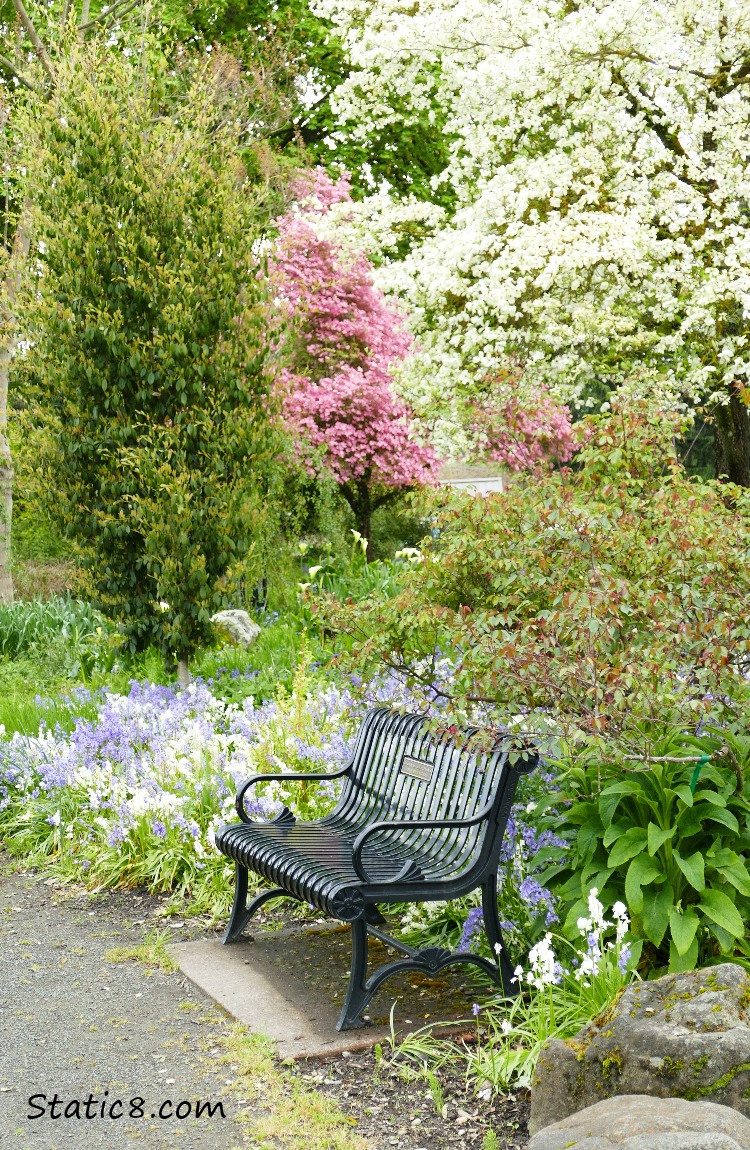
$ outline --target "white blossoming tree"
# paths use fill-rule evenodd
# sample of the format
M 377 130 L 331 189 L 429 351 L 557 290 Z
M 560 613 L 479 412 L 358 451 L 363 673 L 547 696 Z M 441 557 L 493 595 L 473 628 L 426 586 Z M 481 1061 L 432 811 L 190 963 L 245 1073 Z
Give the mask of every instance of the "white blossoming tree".
M 434 180 L 435 202 L 446 183 L 458 197 L 455 213 L 391 201 L 382 191 L 363 210 L 373 234 L 380 232 L 385 262 L 380 279 L 408 303 L 423 351 L 410 384 L 418 408 L 474 388 L 510 356 L 521 360 L 534 383 L 547 384 L 563 399 L 591 405 L 627 380 L 714 409 L 718 470 L 740 484 L 750 485 L 750 427 L 744 400 L 750 362 L 750 9 L 744 0 L 426 0 L 407 7 L 397 0 L 318 0 L 316 10 L 334 20 L 350 52 L 353 70 L 335 96 L 342 125 L 356 128 L 363 141 L 398 121 L 431 116 L 453 142 L 450 162 Z

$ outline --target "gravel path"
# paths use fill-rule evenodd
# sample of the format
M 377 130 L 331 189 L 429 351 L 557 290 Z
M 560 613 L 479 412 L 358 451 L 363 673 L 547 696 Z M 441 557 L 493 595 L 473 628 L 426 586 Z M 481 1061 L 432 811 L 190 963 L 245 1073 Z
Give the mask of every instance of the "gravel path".
M 162 901 L 141 892 L 108 891 L 99 896 L 55 887 L 43 874 L 12 874 L 0 852 L 0 1147 L 9 1150 L 218 1150 L 255 1146 L 235 1118 L 248 1107 L 230 1089 L 233 1067 L 217 1062 L 222 1050 L 216 1045 L 232 1020 L 182 977 L 131 960 L 116 962 L 109 956 L 113 949 L 139 947 L 148 928 L 165 929 L 174 941 L 214 936 L 199 919 L 178 923 L 158 916 Z M 496 1131 L 498 1150 L 521 1150 L 527 1143 L 528 1100 L 522 1095 L 480 1100 L 466 1087 L 460 1067 L 440 1069 L 439 1076 L 446 1105 L 440 1115 L 424 1080 L 405 1082 L 397 1071 L 380 1069 L 373 1051 L 357 1055 L 300 1064 L 300 1077 L 316 1090 L 334 1097 L 373 1150 L 479 1150 L 488 1129 Z M 196 1102 L 212 1107 L 196 1117 Z
M 211 1048 L 227 1018 L 177 975 L 149 969 L 137 962 L 113 962 L 105 956 L 114 948 L 141 945 L 145 926 L 154 923 L 155 900 L 108 896 L 100 913 L 90 896 L 55 890 L 36 875 L 0 875 L 0 1144 L 8 1150 L 87 1150 L 138 1147 L 142 1150 L 229 1150 L 242 1144 L 242 1134 L 234 1119 L 237 1108 L 226 1088 L 232 1070 L 210 1058 Z M 215 1109 L 195 1116 L 198 1101 Z

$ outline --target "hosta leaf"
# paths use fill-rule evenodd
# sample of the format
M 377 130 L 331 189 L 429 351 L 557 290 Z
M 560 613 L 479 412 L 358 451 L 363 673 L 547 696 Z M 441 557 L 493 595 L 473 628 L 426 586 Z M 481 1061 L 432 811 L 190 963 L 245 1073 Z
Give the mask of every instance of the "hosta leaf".
M 746 866 L 743 862 L 739 861 L 731 866 L 722 866 L 717 868 L 718 872 L 741 894 L 745 896 L 750 896 L 750 877 Z
M 710 809 L 704 804 L 684 809 L 677 818 L 677 828 L 681 835 L 685 837 L 689 837 L 699 832 L 702 828 L 703 820 Z
M 722 808 L 726 808 L 727 804 L 726 799 L 715 791 L 705 789 L 697 791 L 695 797 L 696 801 L 704 801 Z
M 699 893 L 705 889 L 704 862 L 703 855 L 697 851 L 685 859 L 680 855 L 678 851 L 674 849 L 673 854 L 674 860 L 691 886 Z
M 731 933 L 727 931 L 713 922 L 708 922 L 707 924 L 719 943 L 720 950 L 724 953 L 730 953 L 734 950 L 736 942 L 736 937 Z
M 710 919 L 725 931 L 737 938 L 742 937 L 745 932 L 743 920 L 737 908 L 728 895 L 721 891 L 709 887 L 703 893 L 699 906 Z
M 694 797 L 687 784 L 683 784 L 675 787 L 674 789 L 676 794 L 681 798 L 688 808 L 692 807 L 694 804 Z
M 596 849 L 597 845 L 601 839 L 603 829 L 598 817 L 589 821 L 580 827 L 577 838 L 577 849 L 581 858 L 588 858 L 592 856 Z
M 663 877 L 660 868 L 653 858 L 645 853 L 639 853 L 630 863 L 627 871 L 625 883 L 625 895 L 631 913 L 640 914 L 643 908 L 643 898 L 642 887 L 655 880 Z
M 604 846 L 608 847 L 631 828 L 632 824 L 624 820 L 609 825 L 604 833 L 602 841 Z
M 711 844 L 705 852 L 705 860 L 716 867 L 723 867 L 732 866 L 740 861 L 740 857 L 734 850 L 722 845 L 718 841 Z
M 648 853 L 653 856 L 663 844 L 674 835 L 675 827 L 664 830 L 652 822 L 648 826 L 647 831 Z
M 580 802 L 574 804 L 567 812 L 565 820 L 569 825 L 582 825 L 591 819 L 599 817 L 598 808 L 596 804 L 592 802 Z
M 604 825 L 609 825 L 622 798 L 628 795 L 641 793 L 641 787 L 633 781 L 625 780 L 603 790 L 600 796 L 598 805 L 601 818 Z
M 706 821 L 712 821 L 723 825 L 736 834 L 739 830 L 739 825 L 736 818 L 730 811 L 716 807 L 712 807 L 705 815 Z
M 670 933 L 679 956 L 684 956 L 692 946 L 700 921 L 698 916 L 690 910 L 681 913 L 674 907 L 669 914 Z

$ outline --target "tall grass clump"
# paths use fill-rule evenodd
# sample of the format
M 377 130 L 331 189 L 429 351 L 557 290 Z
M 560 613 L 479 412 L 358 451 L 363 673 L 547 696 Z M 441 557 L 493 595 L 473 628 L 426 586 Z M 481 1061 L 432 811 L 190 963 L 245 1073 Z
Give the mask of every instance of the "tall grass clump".
M 37 647 L 59 639 L 82 656 L 88 670 L 100 659 L 108 637 L 112 634 L 111 624 L 85 601 L 68 597 L 55 597 L 47 601 L 38 600 L 0 605 L 0 658 L 15 659 Z

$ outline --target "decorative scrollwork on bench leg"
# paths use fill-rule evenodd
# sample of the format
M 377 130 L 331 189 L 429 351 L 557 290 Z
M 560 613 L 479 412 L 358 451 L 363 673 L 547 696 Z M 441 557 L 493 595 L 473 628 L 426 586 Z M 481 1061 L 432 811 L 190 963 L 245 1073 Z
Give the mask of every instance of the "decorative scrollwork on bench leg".
M 405 946 L 378 930 L 372 931 L 377 937 L 403 951 L 407 957 L 383 964 L 367 979 L 368 943 L 368 927 L 365 919 L 361 918 L 351 923 L 352 933 L 352 960 L 349 985 L 345 1001 L 336 1029 L 341 1031 L 363 1026 L 362 1012 L 380 987 L 391 976 L 403 972 L 419 972 L 434 977 L 448 966 L 469 963 L 480 967 L 491 980 L 502 987 L 503 983 L 498 965 L 481 956 L 462 952 L 454 952 L 438 947 L 430 947 L 417 951 Z M 509 967 L 508 989 L 504 988 L 506 995 L 516 993 L 509 981 L 513 974 Z
M 234 899 L 229 922 L 222 941 L 225 946 L 239 941 L 247 924 L 259 908 L 270 899 L 278 897 L 295 897 L 283 888 L 275 888 L 261 892 L 247 906 L 248 882 L 248 870 L 237 861 L 235 865 L 236 871 Z

